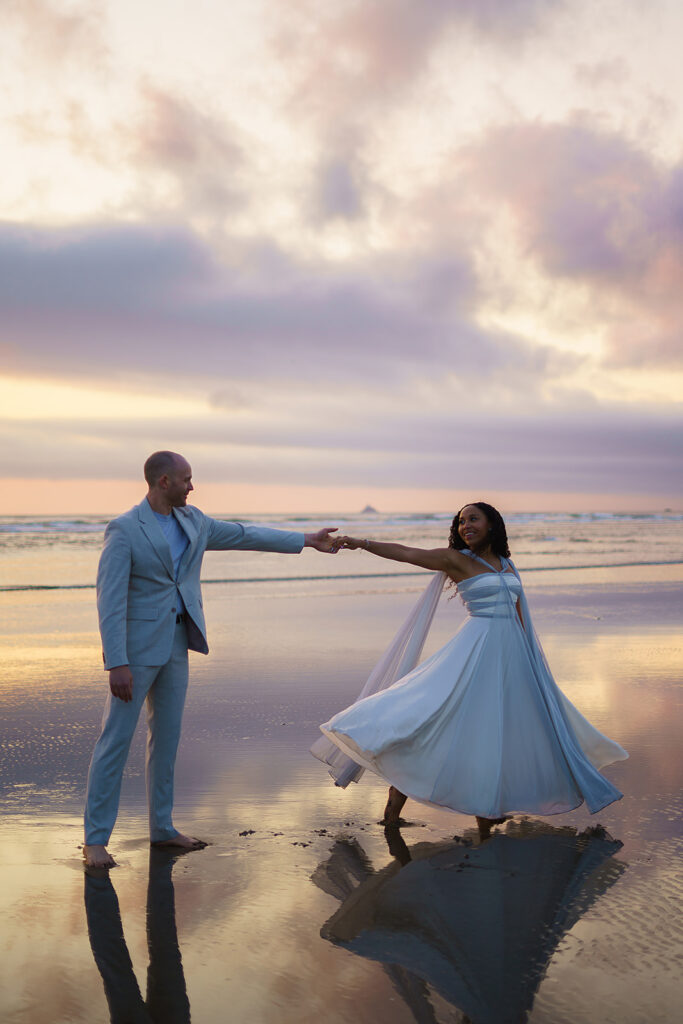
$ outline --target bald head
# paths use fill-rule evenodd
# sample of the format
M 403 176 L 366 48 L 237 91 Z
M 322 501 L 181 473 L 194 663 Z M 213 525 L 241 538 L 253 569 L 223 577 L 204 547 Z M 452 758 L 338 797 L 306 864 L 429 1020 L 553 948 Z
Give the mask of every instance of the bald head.
M 170 514 L 173 508 L 183 508 L 186 504 L 188 495 L 193 489 L 191 467 L 184 457 L 176 453 L 168 451 L 160 451 L 152 454 L 144 464 L 144 474 L 149 488 L 147 498 L 153 510 L 166 515 Z
M 162 476 L 170 476 L 177 472 L 181 467 L 186 464 L 186 460 L 180 455 L 170 451 L 163 450 L 156 452 L 149 456 L 144 465 L 143 471 L 145 479 L 149 487 L 155 487 Z

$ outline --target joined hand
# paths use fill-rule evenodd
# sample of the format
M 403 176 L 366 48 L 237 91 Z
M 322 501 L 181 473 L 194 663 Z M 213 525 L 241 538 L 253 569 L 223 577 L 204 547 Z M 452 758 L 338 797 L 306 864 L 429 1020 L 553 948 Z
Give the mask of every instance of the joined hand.
M 335 551 L 344 548 L 351 550 L 365 547 L 363 540 L 349 536 L 342 535 L 335 538 L 333 540 L 335 547 Z
M 308 546 L 322 552 L 331 553 L 336 553 L 338 549 L 338 538 L 329 536 L 339 528 L 336 527 L 332 528 L 326 527 L 314 533 L 305 533 L 305 539 L 304 546 Z

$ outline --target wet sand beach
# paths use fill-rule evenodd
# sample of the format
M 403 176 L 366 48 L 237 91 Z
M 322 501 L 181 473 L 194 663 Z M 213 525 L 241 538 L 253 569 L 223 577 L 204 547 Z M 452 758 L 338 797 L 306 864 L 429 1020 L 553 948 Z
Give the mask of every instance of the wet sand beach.
M 82 791 L 105 695 L 92 590 L 2 593 L 0 695 L 2 699 L 0 863 L 2 872 L 1 1017 L 8 1024 L 126 1021 L 271 1022 L 461 1021 L 606 1022 L 633 1024 L 676 1020 L 681 1003 L 682 712 L 680 616 L 683 567 L 572 571 L 524 579 L 536 624 L 557 681 L 591 721 L 630 750 L 630 759 L 605 770 L 625 797 L 592 818 L 584 809 L 543 822 L 515 819 L 480 845 L 471 818 L 410 803 L 404 811 L 410 826 L 388 838 L 377 823 L 387 787 L 369 774 L 345 792 L 334 788 L 324 768 L 307 753 L 319 723 L 352 700 L 421 588 L 393 580 L 276 582 L 206 587 L 205 598 L 212 653 L 191 658 L 191 684 L 177 769 L 176 823 L 211 844 L 204 851 L 177 857 L 150 851 L 146 838 L 143 728 L 136 737 L 125 779 L 120 818 L 110 847 L 119 865 L 109 876 L 87 877 L 80 860 Z M 459 600 L 441 602 L 426 654 L 450 636 L 463 614 Z

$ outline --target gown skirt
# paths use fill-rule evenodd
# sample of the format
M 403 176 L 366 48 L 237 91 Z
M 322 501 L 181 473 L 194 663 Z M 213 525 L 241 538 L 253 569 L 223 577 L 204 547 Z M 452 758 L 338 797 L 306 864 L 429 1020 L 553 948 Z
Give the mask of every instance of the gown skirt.
M 492 818 L 517 813 L 552 815 L 569 811 L 585 801 L 592 814 L 623 795 L 597 770 L 604 765 L 629 756 L 624 749 L 594 728 L 566 698 L 554 681 L 534 633 L 519 577 L 509 561 L 503 558 L 501 571 L 485 571 L 458 584 L 458 590 L 469 616 L 452 639 L 428 659 L 387 688 L 357 701 L 320 727 L 326 738 L 359 765 L 376 773 L 409 797 L 465 813 Z

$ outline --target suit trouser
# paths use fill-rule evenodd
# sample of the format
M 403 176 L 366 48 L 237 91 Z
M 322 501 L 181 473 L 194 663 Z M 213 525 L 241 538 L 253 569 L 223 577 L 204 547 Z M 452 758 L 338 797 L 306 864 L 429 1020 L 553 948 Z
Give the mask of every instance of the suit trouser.
M 146 762 L 146 776 L 151 842 L 169 839 L 178 834 L 172 823 L 174 769 L 188 680 L 188 650 L 185 624 L 181 622 L 176 627 L 171 658 L 162 666 L 130 666 L 133 679 L 133 698 L 127 704 L 109 693 L 105 707 L 100 736 L 95 746 L 88 776 L 85 816 L 85 844 L 90 845 L 107 845 L 117 817 L 124 768 L 143 702 L 147 701 L 148 732 Z

